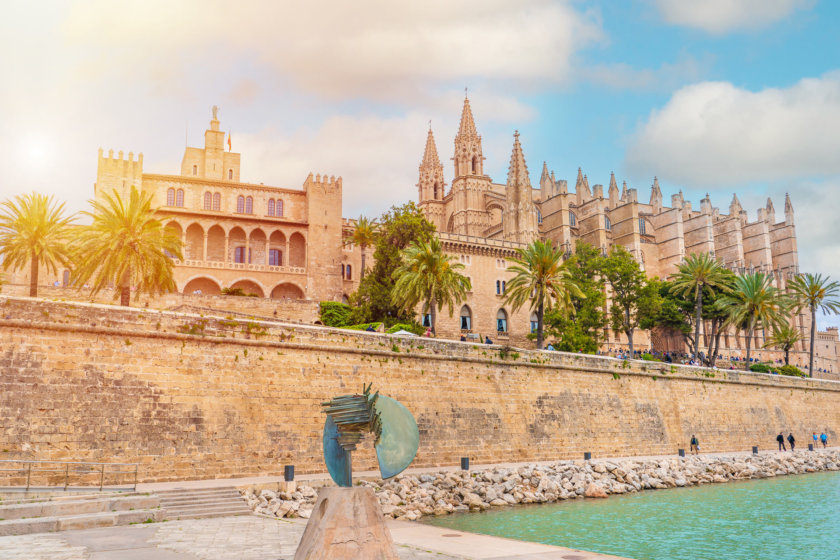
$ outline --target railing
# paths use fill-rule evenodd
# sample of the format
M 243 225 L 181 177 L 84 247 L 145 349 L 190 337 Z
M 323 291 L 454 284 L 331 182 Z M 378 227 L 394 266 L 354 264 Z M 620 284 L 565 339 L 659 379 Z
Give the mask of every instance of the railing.
M 194 267 L 240 270 L 288 273 L 301 274 L 305 274 L 307 270 L 303 267 L 282 266 L 248 263 L 237 263 L 233 262 L 187 259 L 182 260 L 172 259 L 176 265 Z
M 97 487 L 101 491 L 105 489 L 136 489 L 138 477 L 139 463 L 105 463 L 21 460 L 0 460 L 0 488 L 9 490 L 52 489 L 60 488 L 66 491 L 71 487 L 86 488 Z

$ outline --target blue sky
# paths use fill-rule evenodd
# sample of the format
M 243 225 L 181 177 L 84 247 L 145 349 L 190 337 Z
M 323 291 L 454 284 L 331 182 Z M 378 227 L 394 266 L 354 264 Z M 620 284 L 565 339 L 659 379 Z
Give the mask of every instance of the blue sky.
M 780 217 L 785 193 L 790 191 L 796 212 L 801 268 L 840 276 L 840 245 L 836 227 L 840 187 L 840 2 L 807 0 L 639 0 L 593 2 L 533 0 L 429 0 L 413 3 L 375 1 L 327 2 L 126 2 L 98 1 L 19 3 L 7 5 L 0 29 L 0 117 L 4 132 L 0 137 L 0 198 L 35 189 L 56 194 L 74 210 L 85 208 L 95 177 L 97 148 L 143 152 L 146 172 L 177 173 L 186 137 L 191 145 L 199 145 L 213 104 L 221 106 L 222 127 L 232 133 L 234 150 L 242 153 L 242 180 L 298 188 L 310 170 L 344 177 L 344 216 L 379 213 L 390 205 L 416 198 L 417 169 L 430 119 L 448 180 L 452 174 L 450 155 L 466 86 L 487 157 L 485 169 L 498 183 L 505 180 L 514 130 L 519 130 L 534 184 L 543 162 L 572 184 L 579 165 L 594 183 L 608 183 L 610 170 L 647 198 L 654 174 L 659 177 L 666 199 L 680 188 L 695 205 L 706 191 L 724 212 L 734 191 L 751 214 L 771 195 Z

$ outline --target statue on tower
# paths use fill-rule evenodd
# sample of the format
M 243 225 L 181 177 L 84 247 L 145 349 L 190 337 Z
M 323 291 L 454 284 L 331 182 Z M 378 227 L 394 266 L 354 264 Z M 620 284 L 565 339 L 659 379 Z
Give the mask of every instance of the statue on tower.
M 218 120 L 218 112 L 219 108 L 217 105 L 213 105 L 212 108 L 212 119 L 214 120 Z

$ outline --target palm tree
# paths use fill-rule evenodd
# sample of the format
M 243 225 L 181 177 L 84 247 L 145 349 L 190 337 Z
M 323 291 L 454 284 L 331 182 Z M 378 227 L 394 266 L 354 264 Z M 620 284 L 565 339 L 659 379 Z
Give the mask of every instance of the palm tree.
M 350 241 L 354 244 L 359 246 L 361 250 L 361 271 L 360 280 L 364 278 L 366 266 L 366 254 L 365 256 L 366 249 L 374 243 L 376 236 L 377 224 L 375 219 L 370 219 L 364 216 L 360 216 L 356 222 Z
M 48 272 L 56 273 L 59 264 L 63 266 L 69 262 L 69 254 L 66 241 L 74 216 L 64 217 L 64 203 L 57 204 L 52 196 L 48 196 L 33 192 L 3 202 L 0 217 L 0 259 L 4 270 L 22 268 L 28 263 L 30 267 L 30 297 L 37 297 L 39 266 L 44 265 Z
M 817 310 L 827 313 L 840 314 L 840 284 L 836 281 L 831 282 L 829 276 L 824 277 L 820 274 L 813 274 L 807 273 L 796 277 L 787 285 L 797 313 L 806 307 L 811 313 L 811 324 L 809 362 L 809 376 L 813 376 L 815 344 L 815 336 L 817 328 L 816 321 L 816 314 Z
M 785 365 L 789 365 L 789 352 L 801 339 L 801 334 L 797 328 L 787 323 L 782 323 L 774 328 L 771 337 L 766 342 L 764 348 L 775 347 L 784 351 Z
M 725 292 L 729 290 L 726 271 L 716 259 L 709 253 L 692 253 L 678 267 L 678 272 L 672 276 L 673 283 L 670 290 L 673 294 L 686 297 L 692 295 L 695 300 L 695 357 L 699 357 L 700 349 L 700 329 L 702 318 L 703 297 L 704 292 L 711 296 L 716 288 Z
M 541 350 L 543 342 L 543 321 L 545 313 L 556 306 L 562 313 L 575 312 L 570 296 L 585 297 L 582 291 L 574 281 L 568 268 L 563 260 L 563 252 L 561 248 L 554 248 L 550 240 L 544 241 L 536 240 L 526 247 L 518 249 L 518 258 L 512 259 L 515 264 L 506 269 L 516 274 L 507 284 L 505 299 L 515 311 L 529 301 L 537 316 L 537 348 Z
M 422 242 L 413 243 L 404 249 L 401 254 L 402 264 L 394 271 L 393 276 L 396 280 L 391 295 L 392 303 L 405 311 L 413 310 L 419 302 L 424 304 L 423 313 L 431 313 L 431 331 L 435 334 L 436 311 L 447 305 L 451 317 L 454 305 L 463 301 L 471 287 L 470 279 L 459 272 L 465 265 L 454 262 L 454 258 L 444 253 L 439 238 L 433 237 L 428 243 Z
M 772 328 L 784 322 L 783 312 L 787 306 L 786 300 L 782 293 L 772 285 L 773 276 L 758 272 L 736 277 L 732 292 L 719 298 L 716 305 L 727 312 L 729 325 L 745 328 L 747 332 L 746 345 L 746 368 L 749 369 L 749 363 L 752 339 L 756 330 L 759 326 L 765 329 Z
M 173 277 L 173 258 L 181 258 L 181 241 L 178 236 L 165 228 L 162 222 L 155 217 L 156 209 L 151 208 L 151 194 L 140 192 L 133 185 L 127 205 L 115 189 L 112 196 L 106 193 L 103 201 L 91 200 L 93 212 L 83 212 L 93 220 L 91 225 L 84 227 L 74 248 L 77 262 L 75 282 L 78 287 L 90 281 L 92 296 L 112 284 L 119 287 L 121 305 L 130 306 L 131 287 L 136 286 L 139 292 L 156 293 L 177 289 Z

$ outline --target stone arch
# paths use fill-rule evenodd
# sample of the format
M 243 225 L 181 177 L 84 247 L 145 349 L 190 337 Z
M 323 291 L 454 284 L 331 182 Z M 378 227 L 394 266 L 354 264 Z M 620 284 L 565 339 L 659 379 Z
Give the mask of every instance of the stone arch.
M 286 240 L 284 233 L 278 230 L 274 230 L 269 237 L 269 257 L 274 251 L 278 252 L 274 256 L 274 262 L 276 262 L 275 266 L 283 266 L 285 262 Z M 268 264 L 272 264 L 271 259 Z
M 268 263 L 266 251 L 266 245 L 267 237 L 264 231 L 260 228 L 256 228 L 249 233 L 249 243 L 251 256 L 250 261 L 251 263 L 263 265 Z
M 212 225 L 207 232 L 207 254 L 205 260 L 210 261 L 221 262 L 225 262 L 225 239 L 226 235 L 224 229 L 218 225 Z
M 507 333 L 509 328 L 508 321 L 508 314 L 504 308 L 500 308 L 497 313 L 496 317 L 497 325 L 497 333 Z
M 230 285 L 230 289 L 241 288 L 245 294 L 255 294 L 259 297 L 265 297 L 265 289 L 260 283 L 252 279 L 246 278 L 244 279 L 240 279 L 234 282 Z
M 240 261 L 243 263 L 249 263 L 248 257 L 245 253 L 245 249 L 247 245 L 247 237 L 244 230 L 240 226 L 235 226 L 230 231 L 228 235 L 228 254 L 225 260 L 229 262 L 236 262 L 237 249 L 242 249 L 239 252 Z
M 500 203 L 496 201 L 492 201 L 486 205 L 485 210 L 490 216 L 490 224 L 492 225 L 501 224 L 503 220 L 504 206 Z
M 204 251 L 204 230 L 198 223 L 194 223 L 186 228 L 186 244 L 184 248 L 184 255 L 185 259 L 194 260 L 205 260 Z
M 277 285 L 272 291 L 270 297 L 273 299 L 305 299 L 304 291 L 294 283 L 285 282 Z
M 447 224 L 447 228 L 446 231 L 450 233 L 454 231 L 454 214 L 453 214 L 449 216 Z
M 184 286 L 182 292 L 185 295 L 191 295 L 198 290 L 203 295 L 217 295 L 221 294 L 221 290 L 220 283 L 214 279 L 203 276 L 191 278 Z
M 306 241 L 302 234 L 295 232 L 289 237 L 289 266 L 296 267 L 304 268 L 306 265 Z
M 172 220 L 166 224 L 166 229 L 177 235 L 178 239 L 182 239 L 183 233 L 183 228 L 179 222 Z

